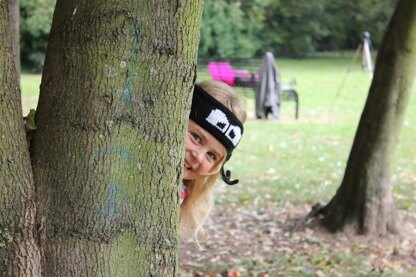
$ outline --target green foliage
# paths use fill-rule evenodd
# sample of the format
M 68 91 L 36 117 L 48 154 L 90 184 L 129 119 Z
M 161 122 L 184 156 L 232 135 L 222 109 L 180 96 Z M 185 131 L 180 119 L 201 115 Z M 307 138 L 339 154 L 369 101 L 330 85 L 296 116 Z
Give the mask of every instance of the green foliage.
M 326 8 L 326 12 L 325 23 L 328 27 L 331 35 L 326 37 L 321 43 L 321 47 L 329 50 L 340 49 L 338 48 L 351 49 L 357 47 L 358 43 L 362 38 L 362 34 L 365 30 L 370 33 L 373 44 L 376 48 L 380 43 L 386 26 L 395 6 L 395 1 L 390 1 L 387 4 L 386 1 L 375 0 L 359 1 L 353 2 L 349 1 L 337 0 L 335 1 L 329 1 Z
M 261 35 L 262 41 L 275 53 L 286 56 L 304 56 L 317 50 L 317 45 L 320 39 L 329 35 L 328 27 L 323 24 L 322 20 L 325 16 L 325 1 L 285 0 L 273 1 L 267 6 L 265 28 Z
M 48 37 L 52 21 L 52 18 L 56 0 L 20 0 L 21 9 L 20 10 L 21 21 L 20 25 L 21 39 L 21 57 L 23 64 L 33 67 L 38 71 L 43 67 Z
M 355 49 L 361 41 L 363 31 L 369 31 L 375 49 L 379 45 L 386 25 L 395 5 L 395 0 L 386 1 L 382 0 L 351 1 L 335 0 L 318 0 L 314 1 L 296 0 L 205 0 L 201 31 L 201 38 L 199 48 L 199 57 L 211 57 L 227 59 L 232 58 L 247 58 L 255 56 L 262 56 L 265 51 L 270 51 L 279 56 L 304 57 L 317 52 L 344 49 Z M 54 8 L 56 0 L 21 0 L 21 51 L 23 64 L 42 69 L 45 51 Z
M 261 55 L 266 51 L 271 51 L 280 56 L 303 57 L 319 51 L 332 51 L 340 49 L 355 49 L 362 40 L 362 34 L 365 30 L 371 34 L 374 46 L 378 46 L 389 18 L 392 13 L 395 1 L 386 2 L 382 0 L 372 0 L 351 2 L 339 0 L 334 1 L 326 0 L 309 1 L 305 0 L 276 0 L 272 1 L 260 0 L 248 0 L 244 1 L 234 0 L 207 0 L 205 4 L 201 34 L 200 50 L 199 55 L 204 56 L 226 58 L 236 57 L 240 58 Z
M 201 39 L 199 51 L 200 56 L 214 56 L 222 58 L 239 57 L 252 57 L 261 47 L 261 43 L 256 38 L 256 34 L 261 31 L 262 26 L 261 22 L 262 16 L 262 10 L 260 5 L 249 5 L 249 2 L 260 4 L 262 1 L 258 0 L 242 1 L 212 0 L 206 0 L 204 8 L 201 31 Z

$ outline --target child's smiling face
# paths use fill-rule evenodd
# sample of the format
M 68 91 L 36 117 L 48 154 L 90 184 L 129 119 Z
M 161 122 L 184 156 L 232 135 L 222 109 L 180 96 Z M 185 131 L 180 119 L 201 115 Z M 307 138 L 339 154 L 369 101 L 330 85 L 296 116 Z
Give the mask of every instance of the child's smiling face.
M 222 161 L 227 152 L 224 146 L 213 136 L 208 132 L 193 121 L 189 120 L 185 144 L 184 171 L 183 180 L 193 180 L 198 179 L 206 175 L 221 161 Z

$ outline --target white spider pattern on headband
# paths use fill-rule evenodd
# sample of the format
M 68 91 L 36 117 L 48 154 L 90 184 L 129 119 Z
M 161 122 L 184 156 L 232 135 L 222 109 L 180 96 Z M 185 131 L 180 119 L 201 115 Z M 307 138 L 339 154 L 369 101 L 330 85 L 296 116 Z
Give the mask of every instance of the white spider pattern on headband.
M 239 126 L 230 124 L 225 113 L 218 109 L 213 109 L 209 115 L 206 119 L 210 124 L 214 126 L 222 132 L 225 136 L 227 138 L 231 141 L 234 146 L 237 146 L 242 136 L 241 129 Z

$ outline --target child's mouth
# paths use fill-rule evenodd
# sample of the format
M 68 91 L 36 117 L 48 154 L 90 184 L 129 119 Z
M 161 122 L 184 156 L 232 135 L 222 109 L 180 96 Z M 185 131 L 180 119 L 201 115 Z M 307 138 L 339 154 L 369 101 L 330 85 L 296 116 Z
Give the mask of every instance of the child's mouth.
M 191 170 L 192 168 L 190 165 L 185 162 L 184 164 L 184 168 L 188 170 Z

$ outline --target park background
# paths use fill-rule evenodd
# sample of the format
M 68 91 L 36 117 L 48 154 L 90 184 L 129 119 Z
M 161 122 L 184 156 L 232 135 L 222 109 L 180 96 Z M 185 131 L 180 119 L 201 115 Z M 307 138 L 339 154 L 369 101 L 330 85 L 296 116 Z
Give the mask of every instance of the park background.
M 350 149 L 371 81 L 368 74 L 362 70 L 361 59 L 354 60 L 354 54 L 362 39 L 362 33 L 367 30 L 371 35 L 374 58 L 396 1 L 291 1 L 273 1 L 249 0 L 245 1 L 205 1 L 199 52 L 198 81 L 210 79 L 206 66 L 210 60 L 228 60 L 237 68 L 247 69 L 253 72 L 259 70 L 262 54 L 270 50 L 274 55 L 284 83 L 295 79 L 300 99 L 300 115 L 298 121 L 293 118 L 294 102 L 282 102 L 281 121 L 254 120 L 254 90 L 237 88 L 237 92 L 245 99 L 250 116 L 246 126 L 246 133 L 229 166 L 241 182 L 235 188 L 219 183 L 216 193 L 216 206 L 210 227 L 210 237 L 199 246 L 192 242 L 184 243 L 180 261 L 184 276 L 211 274 L 254 276 L 264 273 L 271 276 L 306 275 L 339 275 L 343 276 L 372 275 L 412 276 L 416 271 L 415 241 L 408 237 L 390 237 L 379 241 L 362 237 L 351 238 L 346 235 L 328 235 L 324 231 L 311 228 L 296 229 L 297 224 L 310 210 L 313 204 L 330 200 L 341 182 Z M 35 1 L 21 0 L 21 46 L 23 107 L 25 112 L 36 106 L 44 55 L 55 1 Z M 408 229 L 414 230 L 414 219 L 416 194 L 413 187 L 416 181 L 413 141 L 415 130 L 415 100 L 412 96 L 403 128 L 393 169 L 394 199 Z

